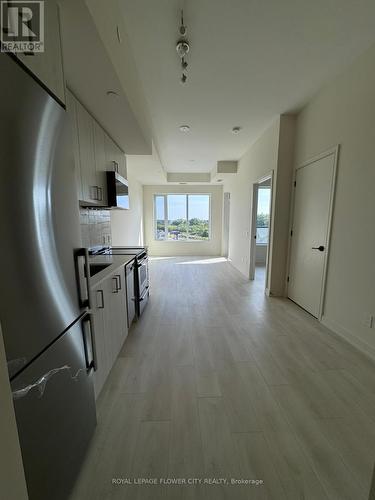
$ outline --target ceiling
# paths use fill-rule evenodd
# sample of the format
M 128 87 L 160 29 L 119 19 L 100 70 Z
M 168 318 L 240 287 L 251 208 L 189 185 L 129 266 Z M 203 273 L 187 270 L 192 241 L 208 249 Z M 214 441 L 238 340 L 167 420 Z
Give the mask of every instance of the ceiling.
M 130 154 L 151 154 L 152 148 L 151 133 L 142 123 L 140 114 L 134 106 L 134 94 L 126 93 L 123 85 L 97 31 L 96 26 L 84 0 L 62 0 L 60 4 L 60 16 L 61 22 L 64 71 L 68 86 L 76 96 L 124 151 Z M 116 94 L 107 94 L 108 91 L 116 92 Z M 128 84 L 126 91 L 130 90 Z
M 163 167 L 169 172 L 207 172 L 213 169 L 217 161 L 238 159 L 274 118 L 279 114 L 297 111 L 323 85 L 375 42 L 375 2 L 371 0 L 194 0 L 117 0 L 123 14 L 125 28 L 143 90 L 152 126 L 153 136 Z M 179 11 L 183 4 L 191 49 L 189 55 L 188 83 L 184 86 L 180 82 L 180 66 L 175 47 L 178 36 Z M 190 124 L 191 132 L 181 133 L 178 126 Z M 230 132 L 235 125 L 243 129 L 236 136 Z
M 127 168 L 129 179 L 131 177 L 137 180 L 142 184 L 155 185 L 167 184 L 166 174 L 162 166 L 157 152 L 153 143 L 152 146 L 152 155 L 127 155 Z

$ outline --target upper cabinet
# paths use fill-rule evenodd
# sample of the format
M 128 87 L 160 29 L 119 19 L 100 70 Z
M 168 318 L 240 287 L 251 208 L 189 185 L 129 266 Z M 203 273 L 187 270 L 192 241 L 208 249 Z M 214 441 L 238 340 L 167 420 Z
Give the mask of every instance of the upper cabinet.
M 65 103 L 65 91 L 60 33 L 59 10 L 58 4 L 56 0 L 46 0 L 41 4 L 44 4 L 44 52 L 26 53 L 17 53 L 16 56 L 62 103 Z M 31 30 L 33 27 L 33 21 L 31 18 Z
M 106 171 L 115 171 L 126 178 L 127 174 L 126 169 L 126 158 L 124 153 L 106 133 L 96 120 L 92 117 L 86 109 L 75 97 L 67 88 L 67 110 L 70 120 L 76 168 L 77 190 L 77 194 L 81 205 L 96 206 L 108 206 Z
M 77 101 L 67 87 L 66 92 L 66 105 L 72 137 L 73 152 L 74 156 L 76 177 L 77 197 L 78 201 L 83 199 L 82 185 L 81 172 L 80 161 L 79 142 L 78 135 L 77 112 Z
M 96 181 L 98 189 L 98 196 L 99 200 L 102 205 L 107 205 L 108 202 L 107 197 L 106 160 L 105 147 L 105 139 L 106 135 L 104 131 L 95 120 L 93 124 L 94 136 L 94 149 L 95 165 Z
M 93 119 L 79 101 L 76 101 L 78 137 L 80 165 L 82 188 L 82 200 L 94 204 L 99 204 L 100 197 L 99 188 L 97 184 L 95 163 L 94 146 L 94 126 Z
M 126 179 L 127 177 L 126 158 L 123 152 L 107 134 L 105 136 L 105 148 L 106 166 L 106 170 L 110 171 L 114 171 L 118 173 Z
M 84 104 L 118 146 L 129 155 L 145 155 L 152 154 L 152 146 L 151 121 L 148 117 L 147 105 L 135 74 L 133 59 L 130 48 L 119 31 L 122 43 L 119 43 L 116 29 L 123 30 L 122 12 L 116 1 L 102 0 L 60 0 L 60 5 L 64 71 L 67 84 L 78 97 L 82 97 Z M 115 63 L 111 54 L 115 51 L 123 56 Z M 114 36 L 116 46 L 109 46 L 105 40 Z M 117 95 L 113 99 L 107 95 L 107 91 L 115 91 Z M 100 11 L 98 15 L 92 15 L 97 6 Z M 124 78 L 119 78 L 119 66 Z M 99 29 L 96 19 L 101 20 Z

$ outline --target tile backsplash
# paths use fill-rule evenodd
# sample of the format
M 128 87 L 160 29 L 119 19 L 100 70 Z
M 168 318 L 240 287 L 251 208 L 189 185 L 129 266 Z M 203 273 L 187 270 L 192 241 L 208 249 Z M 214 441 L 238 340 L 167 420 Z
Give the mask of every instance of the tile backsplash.
M 103 210 L 84 208 L 80 208 L 80 221 L 82 240 L 83 246 L 88 247 L 103 245 L 112 245 L 110 212 L 109 210 Z

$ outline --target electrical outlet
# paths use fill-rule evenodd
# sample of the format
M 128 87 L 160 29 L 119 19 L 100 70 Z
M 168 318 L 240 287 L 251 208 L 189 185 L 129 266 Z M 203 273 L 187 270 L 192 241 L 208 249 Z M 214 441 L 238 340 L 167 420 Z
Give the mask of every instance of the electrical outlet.
M 363 321 L 364 326 L 366 326 L 368 328 L 373 328 L 374 324 L 374 316 L 370 314 L 365 314 Z

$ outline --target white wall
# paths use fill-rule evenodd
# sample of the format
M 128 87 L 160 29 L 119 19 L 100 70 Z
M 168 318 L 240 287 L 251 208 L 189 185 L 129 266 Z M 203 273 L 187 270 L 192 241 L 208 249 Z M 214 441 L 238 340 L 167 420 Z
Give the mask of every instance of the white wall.
M 295 116 L 291 115 L 281 115 L 280 122 L 277 167 L 274 174 L 273 193 L 272 221 L 269 260 L 269 268 L 270 272 L 268 280 L 268 287 L 271 295 L 285 296 L 286 291 L 286 285 L 289 237 L 290 205 L 293 170 L 294 144 L 295 138 L 295 127 L 296 123 Z
M 145 234 L 145 241 L 149 248 L 150 255 L 165 256 L 188 255 L 221 255 L 222 233 L 222 203 L 223 193 L 222 186 L 202 185 L 160 185 L 158 186 L 144 186 L 143 190 L 144 206 Z M 154 209 L 153 205 L 154 195 L 158 193 L 202 193 L 211 194 L 211 238 L 209 241 L 193 242 L 171 241 L 156 241 L 154 238 L 154 228 L 153 215 Z
M 236 268 L 245 276 L 249 277 L 252 198 L 253 184 L 268 174 L 273 170 L 273 194 L 271 214 L 269 264 L 269 275 L 267 281 L 267 287 L 271 295 L 285 295 L 285 287 L 288 241 L 288 234 L 290 207 L 290 191 L 293 166 L 293 154 L 295 117 L 288 115 L 279 116 L 248 150 L 240 160 L 237 173 L 226 177 L 224 188 L 231 193 L 230 235 L 229 240 L 229 257 Z
M 253 183 L 277 168 L 278 144 L 280 124 L 280 120 L 276 119 L 272 124 L 249 149 L 239 161 L 237 174 L 228 175 L 225 179 L 224 190 L 231 193 L 230 202 L 230 216 L 229 257 L 236 268 L 247 277 L 249 276 L 250 237 L 252 195 Z
M 364 314 L 369 313 L 375 314 L 375 140 L 375 46 L 362 56 L 345 72 L 320 91 L 298 116 L 296 140 L 296 166 L 337 144 L 341 144 L 338 165 L 338 173 L 327 281 L 326 300 L 324 310 L 324 321 L 330 327 L 375 356 L 375 329 L 366 328 L 363 324 Z
M 117 246 L 136 246 L 144 244 L 143 225 L 143 187 L 139 181 L 135 178 L 134 171 L 131 161 L 128 160 L 128 174 L 129 190 L 130 210 L 111 210 L 111 221 L 112 245 Z
M 9 500 L 26 500 L 28 498 L 17 431 L 7 367 L 2 335 L 0 325 L 0 444 L 0 497 Z

